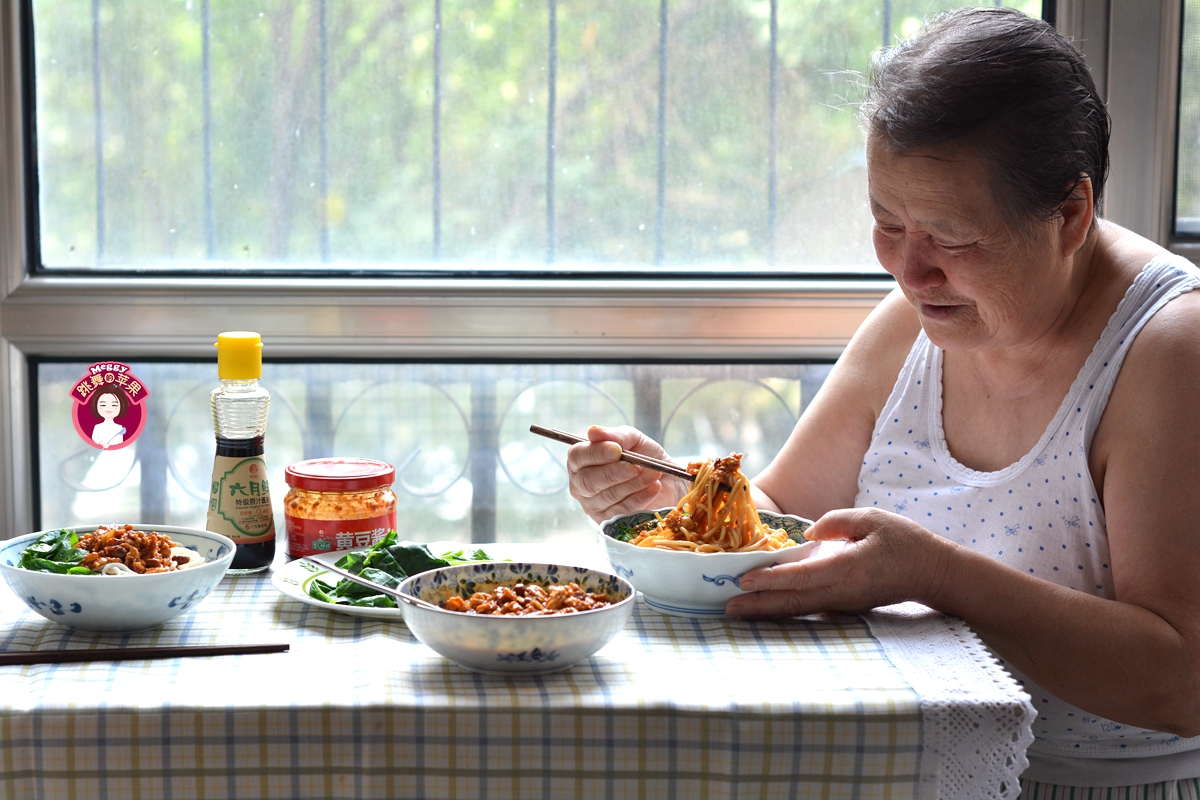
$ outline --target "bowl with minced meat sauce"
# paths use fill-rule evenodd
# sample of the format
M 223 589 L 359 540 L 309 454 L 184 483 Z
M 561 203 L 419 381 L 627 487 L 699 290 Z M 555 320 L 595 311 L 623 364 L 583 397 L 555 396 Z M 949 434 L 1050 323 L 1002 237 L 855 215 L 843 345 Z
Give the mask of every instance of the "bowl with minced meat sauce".
M 625 627 L 636 595 L 631 583 L 620 577 L 599 570 L 563 565 L 516 562 L 494 562 L 452 566 L 414 575 L 400 584 L 399 591 L 430 605 L 398 604 L 406 624 L 417 639 L 441 655 L 467 669 L 488 674 L 544 674 L 568 669 L 599 651 Z
M 195 608 L 223 579 L 235 553 L 235 543 L 223 535 L 199 529 L 138 523 L 114 523 L 73 526 L 30 533 L 0 542 L 0 575 L 31 611 L 52 622 L 85 631 L 124 632 L 156 628 Z

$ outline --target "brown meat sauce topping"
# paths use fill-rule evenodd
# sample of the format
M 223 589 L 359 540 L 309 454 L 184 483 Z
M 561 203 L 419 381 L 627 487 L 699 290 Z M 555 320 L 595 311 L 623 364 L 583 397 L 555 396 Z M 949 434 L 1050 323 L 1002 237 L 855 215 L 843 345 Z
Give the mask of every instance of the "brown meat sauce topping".
M 127 524 L 123 526 L 100 526 L 94 532 L 80 535 L 77 547 L 89 551 L 79 564 L 97 573 L 110 563 L 121 563 L 134 572 L 140 574 L 174 571 L 190 560 L 186 555 L 171 555 L 171 548 L 177 545 L 166 535 L 155 532 L 135 531 L 132 525 Z
M 612 601 L 606 595 L 586 591 L 575 582 L 564 585 L 555 584 L 545 587 L 535 584 L 518 583 L 512 586 L 500 586 L 489 592 L 476 592 L 467 598 L 452 597 L 440 605 L 447 610 L 471 614 L 490 615 L 517 615 L 524 616 L 564 614 L 590 610 L 610 605 Z

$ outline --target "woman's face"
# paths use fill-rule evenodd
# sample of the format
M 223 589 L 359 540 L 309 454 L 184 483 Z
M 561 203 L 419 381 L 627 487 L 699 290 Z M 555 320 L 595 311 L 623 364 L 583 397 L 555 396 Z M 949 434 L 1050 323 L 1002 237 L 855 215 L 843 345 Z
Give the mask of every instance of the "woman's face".
M 98 398 L 96 404 L 96 409 L 98 414 L 107 421 L 111 421 L 119 415 L 120 409 L 120 403 L 118 398 L 114 395 L 110 393 L 105 393 Z
M 1000 349 L 1033 343 L 1060 319 L 1068 299 L 1070 273 L 1056 243 L 1056 222 L 1036 223 L 1024 231 L 1011 228 L 994 200 L 985 164 L 976 158 L 945 151 L 919 150 L 902 155 L 892 154 L 872 136 L 867 149 L 869 196 L 874 221 L 873 243 L 881 265 L 894 276 L 919 315 L 922 326 L 932 342 L 947 350 Z

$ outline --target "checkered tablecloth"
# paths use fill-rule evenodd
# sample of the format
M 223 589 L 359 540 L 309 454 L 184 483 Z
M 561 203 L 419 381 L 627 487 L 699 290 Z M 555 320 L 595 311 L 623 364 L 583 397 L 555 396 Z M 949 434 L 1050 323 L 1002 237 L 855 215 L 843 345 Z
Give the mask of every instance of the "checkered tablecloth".
M 264 576 L 228 578 L 198 607 L 160 629 L 137 634 L 101 635 L 71 631 L 34 615 L 5 588 L 0 589 L 0 651 L 152 645 L 290 642 L 289 654 L 0 668 L 0 796 L 7 798 L 471 798 L 752 798 L 900 798 L 937 796 L 940 764 L 923 698 L 863 617 L 807 618 L 781 622 L 708 621 L 662 616 L 639 600 L 627 629 L 594 656 L 564 673 L 532 678 L 491 677 L 468 672 L 421 646 L 402 624 L 331 613 L 281 596 Z M 996 692 L 964 693 L 957 702 L 1025 714 L 1016 685 L 993 663 Z M 938 640 L 944 648 L 964 648 L 973 638 L 961 632 Z M 1010 796 L 1014 784 L 1010 775 L 1007 786 L 985 786 L 976 796 Z

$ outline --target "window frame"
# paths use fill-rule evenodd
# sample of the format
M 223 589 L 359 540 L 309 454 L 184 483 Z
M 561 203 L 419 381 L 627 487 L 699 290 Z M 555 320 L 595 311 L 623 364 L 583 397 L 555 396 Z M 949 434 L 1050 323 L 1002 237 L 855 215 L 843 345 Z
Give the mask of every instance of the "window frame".
M 1172 129 L 1174 136 L 1171 142 L 1173 160 L 1172 164 L 1170 205 L 1168 222 L 1173 251 L 1194 261 L 1200 258 L 1200 233 L 1191 233 L 1179 234 L 1175 228 L 1178 209 L 1178 182 L 1179 140 L 1182 123 L 1181 93 L 1183 62 L 1183 31 L 1186 21 L 1186 0 L 1179 0 L 1177 12 L 1179 20 L 1177 40 L 1173 49 L 1176 60 L 1173 65 L 1173 75 L 1175 82 L 1175 101 Z
M 30 237 L 36 223 L 26 144 L 34 132 L 24 80 L 27 52 L 21 45 L 24 0 L 0 0 L 0 522 L 8 536 L 32 529 L 34 392 L 30 363 L 35 357 L 74 357 L 84 359 L 209 358 L 216 331 L 252 326 L 262 334 L 272 356 L 283 358 L 474 359 L 492 360 L 769 361 L 837 358 L 864 318 L 895 285 L 888 276 L 700 276 L 671 273 L 638 279 L 546 272 L 535 277 L 487 276 L 483 266 L 471 276 L 362 277 L 97 275 L 49 274 L 32 270 Z M 1159 15 L 1140 13 L 1138 0 L 1058 0 L 1054 18 L 1060 30 L 1075 37 L 1101 73 L 1114 118 L 1113 178 L 1109 185 L 1108 217 L 1184 254 L 1191 250 L 1187 243 L 1168 241 L 1174 161 L 1174 113 L 1178 65 L 1178 24 L 1171 39 L 1169 19 L 1181 19 L 1181 0 L 1163 0 Z M 1126 120 L 1121 110 L 1141 107 L 1147 95 L 1155 99 L 1155 114 Z M 1149 169 L 1124 166 L 1145 163 L 1137 142 L 1155 141 Z M 1152 88 L 1134 87 L 1129 73 L 1156 77 Z

